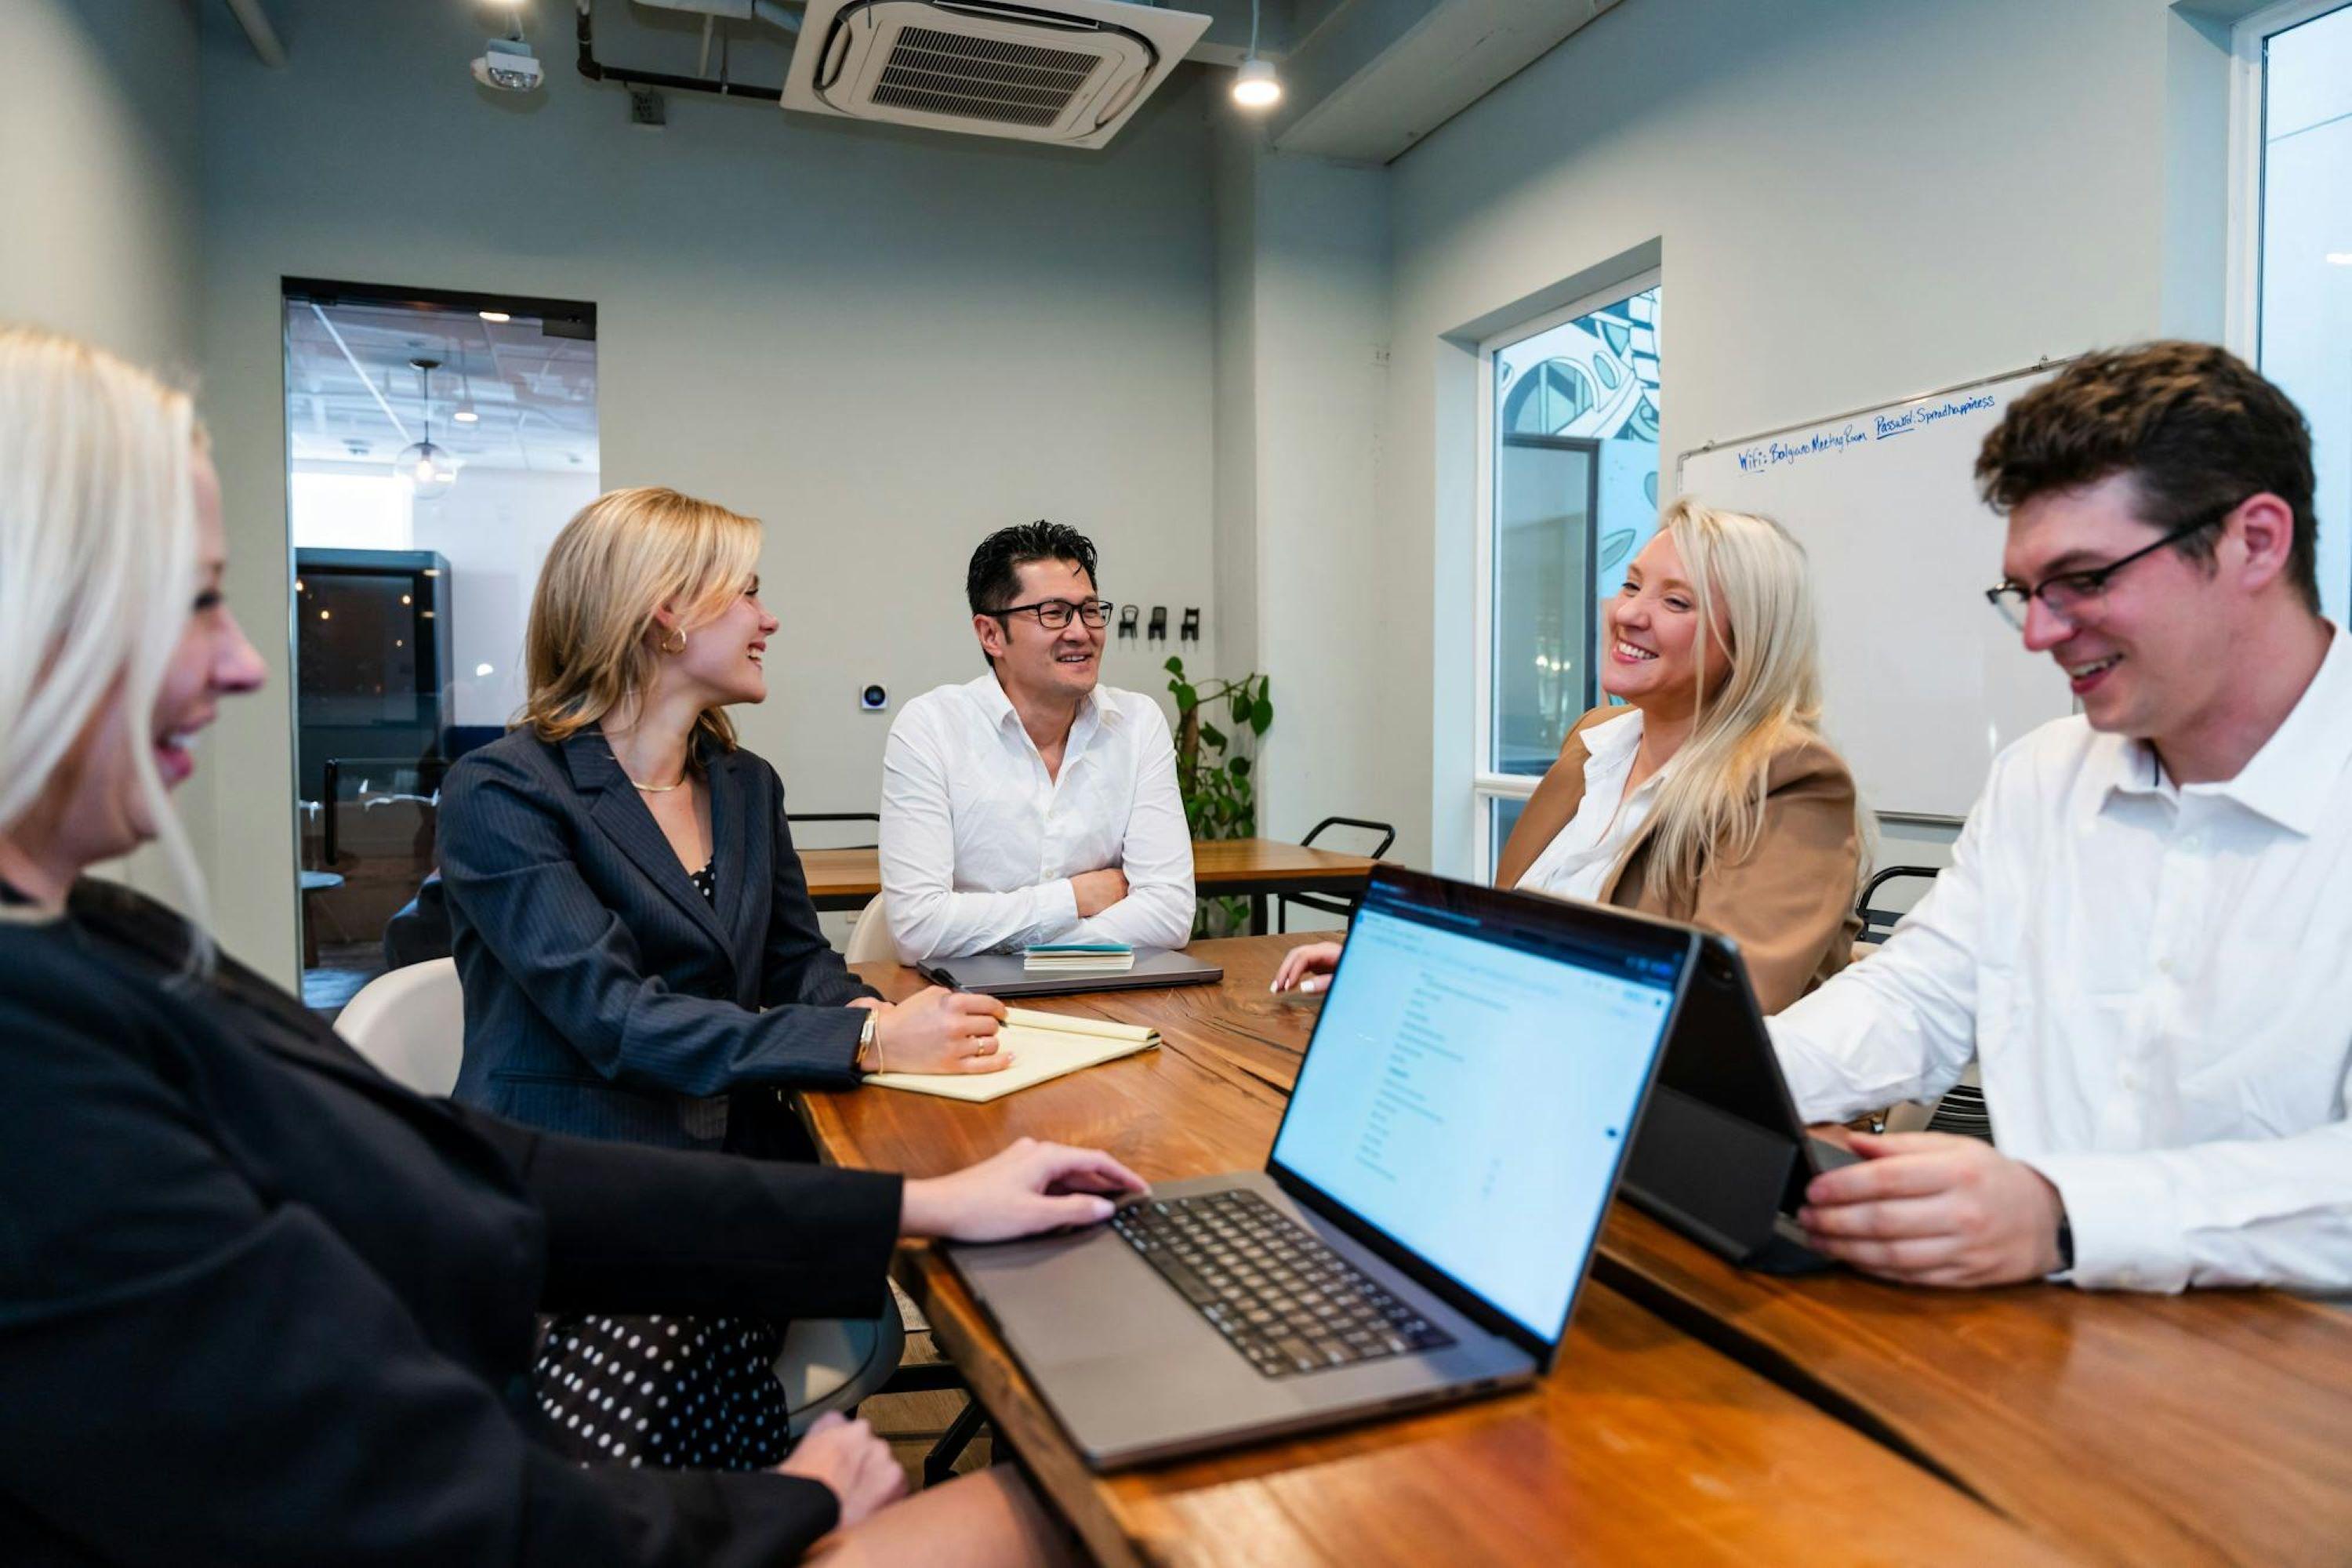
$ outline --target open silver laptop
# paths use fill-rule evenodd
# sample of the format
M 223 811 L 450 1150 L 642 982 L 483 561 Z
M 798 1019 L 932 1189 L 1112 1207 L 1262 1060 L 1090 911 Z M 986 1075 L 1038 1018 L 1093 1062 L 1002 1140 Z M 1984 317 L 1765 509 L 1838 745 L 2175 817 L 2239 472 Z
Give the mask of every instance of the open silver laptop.
M 1691 931 L 1599 908 L 1492 890 L 1381 867 L 1366 889 L 1265 1170 L 1165 1184 L 1100 1227 L 1076 1235 L 951 1249 L 949 1256 L 1079 1449 L 1100 1468 L 1202 1450 L 1513 1386 L 1549 1370 L 1563 1336 L 1623 1156 L 1695 958 Z

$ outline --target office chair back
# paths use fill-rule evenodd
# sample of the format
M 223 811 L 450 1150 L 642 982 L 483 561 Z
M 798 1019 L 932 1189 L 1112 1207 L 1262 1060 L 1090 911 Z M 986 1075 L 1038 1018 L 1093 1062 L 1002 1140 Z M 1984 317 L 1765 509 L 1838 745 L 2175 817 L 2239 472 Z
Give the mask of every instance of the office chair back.
M 1384 857 L 1397 837 L 1392 825 L 1372 820 L 1334 816 L 1320 820 L 1300 839 L 1301 847 L 1315 847 L 1318 837 L 1328 829 L 1335 826 L 1349 827 L 1380 835 L 1378 842 L 1368 853 L 1368 858 L 1376 860 Z M 1276 931 L 1286 932 L 1287 908 L 1294 903 L 1344 919 L 1353 914 L 1355 899 L 1305 893 L 1277 895 L 1276 905 Z
M 786 813 L 786 823 L 795 828 L 794 842 L 796 847 L 802 847 L 802 835 L 796 831 L 800 825 L 856 823 L 873 825 L 867 833 L 850 831 L 847 837 L 866 838 L 866 842 L 836 844 L 829 843 L 812 847 L 828 849 L 877 849 L 879 814 L 875 812 L 853 812 L 849 813 Z
M 456 1087 L 462 1058 L 464 1022 L 462 992 L 454 958 L 441 958 L 394 970 L 368 983 L 340 1013 L 334 1027 L 346 1042 L 388 1077 L 417 1093 L 444 1098 Z
M 1938 873 L 1937 868 L 1916 866 L 1895 866 L 1883 868 L 1868 879 L 1858 899 L 1855 911 L 1864 923 L 1856 943 L 1873 945 L 1884 942 L 1905 911 L 1872 908 L 1872 900 L 1881 888 L 1890 882 L 1906 879 L 1917 879 L 1932 882 Z
M 876 961 L 896 962 L 898 954 L 887 926 L 883 895 L 877 893 L 855 918 L 845 952 L 845 962 L 853 965 Z

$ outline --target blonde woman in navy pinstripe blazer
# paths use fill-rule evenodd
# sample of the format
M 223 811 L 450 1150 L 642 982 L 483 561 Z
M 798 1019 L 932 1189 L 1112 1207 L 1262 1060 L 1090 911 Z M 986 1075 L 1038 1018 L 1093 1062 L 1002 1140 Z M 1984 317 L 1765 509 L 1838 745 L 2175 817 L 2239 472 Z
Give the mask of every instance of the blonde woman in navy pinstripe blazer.
M 526 634 L 530 697 L 521 724 L 451 769 L 441 803 L 440 852 L 467 1018 L 457 1100 L 549 1131 L 677 1147 L 766 1152 L 789 1117 L 761 1116 L 782 1089 L 855 1087 L 863 1071 L 998 1071 L 1000 1002 L 932 989 L 893 1007 L 853 977 L 821 934 L 786 825 L 782 787 L 773 768 L 737 745 L 725 706 L 764 699 L 767 639 L 778 626 L 757 598 L 758 523 L 667 489 L 612 491 L 582 510 L 550 547 Z M 772 1464 L 785 1444 L 772 1323 L 730 1319 L 693 1324 L 668 1387 L 702 1415 L 657 1461 L 731 1468 Z M 541 1405 L 565 1431 L 614 1393 L 600 1383 L 614 1343 L 646 1339 L 647 1325 L 610 1319 L 558 1322 L 538 1369 Z

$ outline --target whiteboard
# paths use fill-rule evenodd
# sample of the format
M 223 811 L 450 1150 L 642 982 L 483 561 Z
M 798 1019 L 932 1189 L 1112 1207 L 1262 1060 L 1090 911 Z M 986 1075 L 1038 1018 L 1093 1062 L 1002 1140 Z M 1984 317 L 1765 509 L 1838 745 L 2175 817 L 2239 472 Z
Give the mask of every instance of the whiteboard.
M 1678 462 L 1678 489 L 1715 508 L 1763 514 L 1780 522 L 1806 548 L 1820 608 L 1825 731 L 1853 767 L 1865 807 L 1885 816 L 1958 820 L 1970 808 L 1997 752 L 2039 725 L 2074 711 L 2067 685 L 2046 656 L 2027 655 L 2019 635 L 1985 600 L 1982 590 L 1999 581 L 2005 525 L 1976 495 L 1972 469 L 1979 447 L 2012 399 L 2060 368 L 2049 363 L 1895 403 L 1684 453 Z

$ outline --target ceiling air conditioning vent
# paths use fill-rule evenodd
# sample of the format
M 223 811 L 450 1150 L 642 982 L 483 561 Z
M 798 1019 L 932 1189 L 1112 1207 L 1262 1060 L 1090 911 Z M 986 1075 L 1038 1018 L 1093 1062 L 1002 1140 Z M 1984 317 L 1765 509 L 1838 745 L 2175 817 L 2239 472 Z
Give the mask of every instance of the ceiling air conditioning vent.
M 952 132 L 1089 147 L 1104 145 L 1207 27 L 1207 16 L 1107 0 L 1049 0 L 1045 5 L 1012 5 L 992 0 L 810 0 L 782 100 L 784 108 Z

